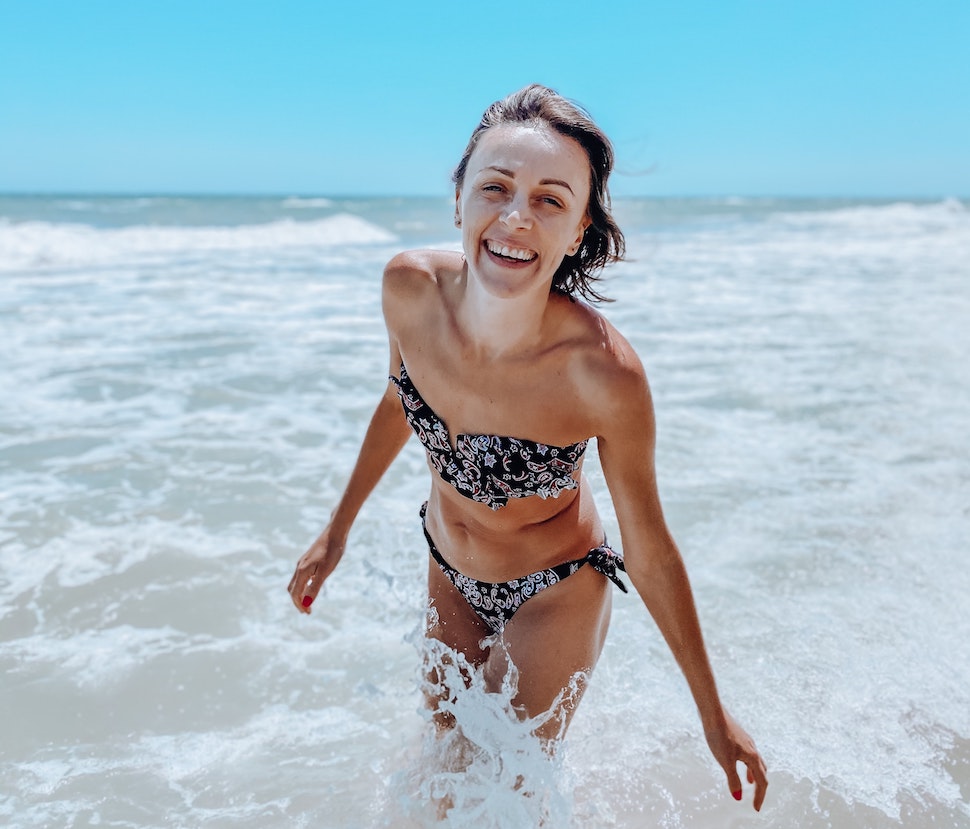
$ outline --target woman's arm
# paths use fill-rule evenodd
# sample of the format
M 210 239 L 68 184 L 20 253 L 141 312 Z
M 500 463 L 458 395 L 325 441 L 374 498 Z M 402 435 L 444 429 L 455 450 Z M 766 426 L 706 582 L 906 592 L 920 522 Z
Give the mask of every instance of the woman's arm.
M 400 402 L 391 384 L 381 398 L 371 419 L 351 476 L 326 528 L 300 559 L 288 588 L 294 604 L 301 612 L 310 613 L 310 606 L 324 583 L 338 564 L 343 554 L 350 529 L 362 505 L 407 441 L 411 431 L 404 417 Z
M 629 345 L 623 343 L 609 372 L 599 372 L 598 398 L 607 417 L 598 430 L 598 451 L 619 524 L 627 572 L 665 639 L 685 677 L 699 711 L 707 740 L 714 756 L 724 770 L 734 799 L 740 799 L 742 786 L 736 767 L 738 760 L 746 764 L 748 783 L 755 783 L 754 808 L 760 811 L 767 784 L 765 766 L 752 740 L 722 706 L 708 658 L 684 562 L 667 527 L 660 504 L 654 464 L 655 422 L 649 388 L 642 366 Z
M 403 447 L 411 433 L 395 388 L 389 383 L 372 416 L 350 478 L 326 528 L 300 559 L 288 587 L 293 603 L 301 612 L 310 613 L 310 607 L 323 584 L 342 558 L 351 527 L 364 502 Z M 395 333 L 399 319 L 406 311 L 407 297 L 401 295 L 401 287 L 408 275 L 408 269 L 400 264 L 407 258 L 399 254 L 385 269 L 382 292 L 382 302 L 390 339 L 390 373 L 396 374 L 402 361 Z

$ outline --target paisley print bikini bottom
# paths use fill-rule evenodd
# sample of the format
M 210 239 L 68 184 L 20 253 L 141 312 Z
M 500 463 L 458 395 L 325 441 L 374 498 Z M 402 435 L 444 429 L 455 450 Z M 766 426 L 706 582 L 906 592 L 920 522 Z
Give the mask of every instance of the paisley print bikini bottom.
M 495 583 L 479 581 L 463 574 L 447 563 L 441 555 L 427 530 L 425 518 L 427 507 L 425 502 L 420 511 L 424 534 L 428 543 L 430 554 L 445 575 L 450 580 L 476 613 L 494 633 L 500 633 L 512 618 L 515 613 L 527 600 L 571 575 L 587 564 L 607 577 L 624 592 L 628 592 L 627 587 L 617 574 L 617 570 L 626 571 L 622 559 L 607 543 L 592 549 L 582 558 L 566 562 L 510 581 Z

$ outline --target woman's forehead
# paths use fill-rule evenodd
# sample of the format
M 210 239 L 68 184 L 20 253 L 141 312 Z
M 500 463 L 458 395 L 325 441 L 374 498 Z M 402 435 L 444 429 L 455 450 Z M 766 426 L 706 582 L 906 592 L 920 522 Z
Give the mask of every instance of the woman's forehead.
M 509 124 L 490 128 L 483 134 L 469 160 L 469 172 L 474 175 L 492 168 L 515 175 L 527 175 L 542 178 L 552 177 L 568 181 L 589 182 L 589 162 L 585 150 L 577 141 L 544 125 L 520 124 Z

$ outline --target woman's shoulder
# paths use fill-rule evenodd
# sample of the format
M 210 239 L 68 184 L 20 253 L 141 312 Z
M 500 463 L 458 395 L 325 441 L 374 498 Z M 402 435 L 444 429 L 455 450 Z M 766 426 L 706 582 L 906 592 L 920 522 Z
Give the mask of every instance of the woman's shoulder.
M 422 325 L 427 314 L 440 307 L 442 286 L 452 281 L 447 277 L 457 275 L 462 270 L 463 260 L 460 253 L 437 250 L 412 250 L 397 254 L 388 262 L 384 270 L 382 290 L 382 302 L 385 320 L 391 330 L 403 329 L 411 325 Z
M 573 311 L 573 316 L 583 333 L 574 349 L 571 362 L 584 399 L 596 402 L 597 411 L 608 412 L 618 407 L 634 402 L 649 403 L 649 388 L 645 370 L 639 355 L 629 341 L 608 318 L 598 310 L 583 302 L 576 302 Z
M 401 290 L 410 292 L 416 289 L 426 288 L 438 283 L 443 276 L 460 272 L 463 264 L 462 255 L 457 251 L 429 250 L 409 250 L 396 254 L 386 265 L 384 271 L 384 290 Z
M 564 298 L 568 315 L 573 332 L 574 353 L 581 368 L 593 375 L 642 375 L 643 367 L 635 350 L 628 340 L 602 312 L 583 301 Z

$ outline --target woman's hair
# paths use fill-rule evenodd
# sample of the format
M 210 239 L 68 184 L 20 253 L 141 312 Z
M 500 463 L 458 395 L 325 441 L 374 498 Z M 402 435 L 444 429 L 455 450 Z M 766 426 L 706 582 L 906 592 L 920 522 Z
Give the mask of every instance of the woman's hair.
M 590 195 L 587 210 L 590 221 L 579 249 L 573 256 L 565 256 L 554 277 L 551 288 L 571 296 L 577 293 L 591 301 L 609 301 L 592 287 L 592 283 L 598 281 L 604 265 L 622 260 L 625 252 L 625 240 L 622 232 L 612 216 L 608 180 L 614 164 L 613 148 L 607 137 L 585 110 L 548 88 L 538 84 L 532 84 L 492 104 L 483 114 L 480 122 L 473 132 L 452 179 L 458 190 L 462 188 L 469 160 L 483 134 L 492 127 L 517 124 L 544 125 L 578 142 L 586 152 L 590 167 Z

